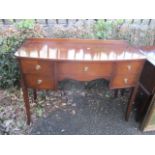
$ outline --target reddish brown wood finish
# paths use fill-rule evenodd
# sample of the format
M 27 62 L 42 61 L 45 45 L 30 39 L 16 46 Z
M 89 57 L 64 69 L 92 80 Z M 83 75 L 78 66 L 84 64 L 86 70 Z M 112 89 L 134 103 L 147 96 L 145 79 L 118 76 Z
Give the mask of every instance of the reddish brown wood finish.
M 23 79 L 21 82 L 22 87 L 23 95 L 25 105 L 27 120 L 27 124 L 29 125 L 31 121 L 31 117 L 30 108 L 29 100 L 28 89 L 24 83 Z
M 46 75 L 42 75 L 36 74 L 38 75 L 32 74 L 25 74 L 25 78 L 26 84 L 29 88 L 42 89 L 54 89 L 54 81 L 53 77 L 52 77 L 48 75 L 44 76 Z
M 124 76 L 114 76 L 113 79 L 110 84 L 110 88 L 114 89 L 115 88 L 125 88 L 134 87 L 137 81 L 137 76 L 133 75 L 128 75 Z
M 21 65 L 23 73 L 28 74 L 26 73 L 30 74 L 28 73 L 33 74 L 41 74 L 43 73 L 44 75 L 49 74 L 53 74 L 54 70 L 54 65 L 53 65 L 54 63 L 49 61 L 43 60 L 34 60 L 26 59 L 22 59 L 21 61 Z
M 112 71 L 112 63 L 108 62 L 75 62 L 59 62 L 58 64 L 57 62 L 57 67 L 58 79 L 59 81 L 65 79 L 65 78 L 78 80 L 82 81 L 86 81 L 93 80 L 99 78 L 104 78 L 109 79 L 111 77 Z
M 119 88 L 123 88 L 134 87 L 136 84 L 139 78 L 139 76 L 143 67 L 144 63 L 144 60 L 132 60 L 128 61 L 124 61 L 120 62 L 122 61 L 115 63 L 115 65 L 113 71 L 113 75 L 111 79 L 110 86 L 111 89 Z
M 140 53 L 138 49 L 131 47 L 126 41 L 116 40 L 97 40 L 69 39 L 28 39 L 23 45 L 15 54 L 17 57 L 24 58 L 39 59 L 51 60 L 56 61 L 81 61 L 83 62 L 88 61 L 93 62 L 91 61 L 97 62 L 97 61 L 101 62 L 106 61 L 119 61 L 136 60 L 145 59 L 144 55 Z
M 20 63 L 21 72 L 23 83 L 22 88 L 23 86 L 24 99 L 27 113 L 28 123 L 30 123 L 30 114 L 27 91 L 27 88 L 38 89 L 56 89 L 57 87 L 58 81 L 68 78 L 82 81 L 86 81 L 93 80 L 99 78 L 104 78 L 110 81 L 110 89 L 116 89 L 121 88 L 134 87 L 137 81 L 142 68 L 143 64 L 145 60 L 145 56 L 139 52 L 139 50 L 128 45 L 127 41 L 106 40 L 93 40 L 71 39 L 36 39 L 28 39 L 23 45 L 15 54 L 18 59 Z M 34 93 L 34 98 L 36 98 L 36 93 Z
M 139 60 L 133 60 L 135 61 L 130 60 L 132 61 L 128 61 L 120 62 L 116 63 L 116 64 L 115 68 L 116 66 L 115 74 L 118 75 L 122 75 L 122 74 L 124 75 L 139 74 L 143 66 L 144 61 L 142 60 L 143 61 Z

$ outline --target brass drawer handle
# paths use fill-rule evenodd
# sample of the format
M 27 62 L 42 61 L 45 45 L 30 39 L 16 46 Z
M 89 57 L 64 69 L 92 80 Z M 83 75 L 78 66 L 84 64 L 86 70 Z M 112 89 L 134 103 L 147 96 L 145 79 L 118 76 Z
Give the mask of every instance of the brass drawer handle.
M 36 65 L 35 69 L 38 70 L 42 69 L 41 68 L 41 66 L 40 65 Z
M 128 70 L 131 70 L 131 65 L 129 65 L 127 66 Z
M 87 66 L 85 67 L 84 68 L 85 73 L 87 70 L 88 72 L 88 67 Z
M 124 78 L 124 83 L 127 84 L 128 83 L 128 79 L 126 78 Z
M 37 84 L 41 84 L 42 82 L 41 78 L 40 80 L 39 78 L 37 81 Z

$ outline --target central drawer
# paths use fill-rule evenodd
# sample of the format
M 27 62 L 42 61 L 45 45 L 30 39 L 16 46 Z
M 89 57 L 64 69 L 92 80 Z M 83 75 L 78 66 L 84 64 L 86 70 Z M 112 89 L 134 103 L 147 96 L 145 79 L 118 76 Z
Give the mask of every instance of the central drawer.
M 54 80 L 52 76 L 49 76 L 45 75 L 47 76 L 35 74 L 25 74 L 24 78 L 25 77 L 26 84 L 29 88 L 42 89 L 53 89 L 54 87 Z
M 79 77 L 79 75 L 82 79 L 82 76 L 87 77 L 91 76 L 96 77 L 94 76 L 99 77 L 110 76 L 112 72 L 112 63 L 106 62 L 61 62 L 57 63 L 57 71 L 59 75 L 65 75 L 73 77 L 75 76 Z

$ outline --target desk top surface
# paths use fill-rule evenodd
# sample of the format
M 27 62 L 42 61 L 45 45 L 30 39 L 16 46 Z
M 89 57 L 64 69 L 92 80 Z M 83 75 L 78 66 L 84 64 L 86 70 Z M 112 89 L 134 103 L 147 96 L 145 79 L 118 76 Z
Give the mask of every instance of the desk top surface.
M 58 60 L 63 60 L 84 61 L 114 61 L 129 60 L 133 60 L 146 59 L 146 57 L 140 50 L 129 45 L 126 41 L 120 40 L 98 40 L 78 39 L 52 39 L 44 38 L 46 39 L 40 38 L 32 38 L 34 39 L 29 39 L 19 48 L 15 54 L 16 57 L 27 58 L 47 59 Z

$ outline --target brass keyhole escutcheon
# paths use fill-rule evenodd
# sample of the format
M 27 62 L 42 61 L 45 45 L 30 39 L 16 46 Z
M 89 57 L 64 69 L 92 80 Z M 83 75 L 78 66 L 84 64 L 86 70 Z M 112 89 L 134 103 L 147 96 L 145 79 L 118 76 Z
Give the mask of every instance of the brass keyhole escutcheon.
M 128 70 L 131 70 L 131 65 L 129 65 L 127 66 Z
M 37 81 L 37 84 L 41 84 L 42 82 L 41 78 L 40 80 L 39 78 Z
M 126 78 L 124 78 L 124 83 L 127 84 L 128 83 L 128 79 Z
M 85 73 L 87 70 L 88 72 L 88 67 L 87 66 L 85 67 L 84 68 Z
M 35 69 L 38 70 L 42 69 L 41 68 L 41 66 L 40 65 L 36 65 Z

